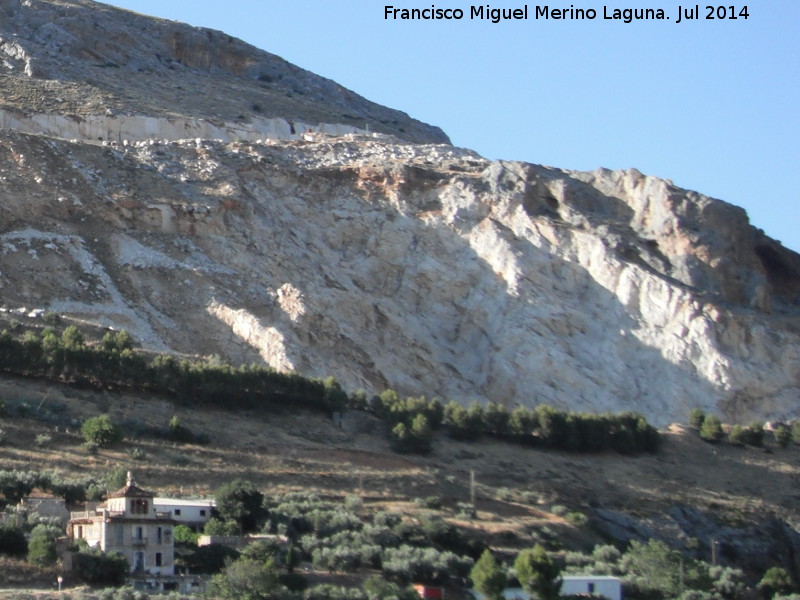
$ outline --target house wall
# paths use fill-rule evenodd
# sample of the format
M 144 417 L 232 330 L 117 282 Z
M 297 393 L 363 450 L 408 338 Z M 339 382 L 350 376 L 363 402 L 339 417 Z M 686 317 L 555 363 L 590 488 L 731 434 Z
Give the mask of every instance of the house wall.
M 110 553 L 117 553 L 123 555 L 129 563 L 132 572 L 137 569 L 137 557 L 141 558 L 143 569 L 153 574 L 170 575 L 174 574 L 174 547 L 172 537 L 172 524 L 155 523 L 144 520 L 136 521 L 127 520 L 113 520 L 104 524 L 105 531 L 103 551 Z M 161 554 L 161 565 L 157 566 L 157 554 Z M 159 544 L 159 527 L 161 532 Z
M 167 498 L 155 498 L 153 502 L 156 510 L 162 512 L 170 512 L 173 519 L 179 523 L 189 526 L 201 526 L 210 520 L 213 508 L 213 500 L 199 500 L 195 502 L 189 501 L 177 501 Z
M 568 576 L 564 576 L 561 591 L 561 595 L 578 594 L 585 594 L 590 593 L 603 596 L 611 600 L 622 600 L 621 580 L 614 577 Z

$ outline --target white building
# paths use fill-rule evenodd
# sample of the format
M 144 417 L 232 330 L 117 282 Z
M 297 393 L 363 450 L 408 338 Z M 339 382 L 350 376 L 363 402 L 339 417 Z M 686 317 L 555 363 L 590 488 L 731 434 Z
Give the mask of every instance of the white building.
M 589 594 L 597 596 L 602 596 L 611 600 L 622 600 L 622 581 L 617 577 L 611 576 L 589 575 L 564 575 L 562 584 L 561 595 L 585 594 Z
M 183 499 L 160 497 L 154 497 L 153 503 L 157 511 L 171 513 L 173 519 L 178 524 L 186 525 L 194 530 L 202 530 L 205 525 L 212 516 L 212 512 L 215 507 L 215 501 L 212 499 Z
M 153 504 L 154 494 L 137 487 L 129 471 L 126 486 L 106 497 L 106 501 L 92 510 L 72 513 L 67 528 L 68 536 L 74 540 L 84 540 L 90 547 L 97 548 L 107 553 L 114 553 L 125 556 L 134 576 L 174 576 L 174 545 L 172 533 L 175 522 L 169 512 L 158 511 Z
M 601 596 L 611 600 L 622 600 L 622 584 L 620 579 L 612 576 L 590 575 L 563 575 L 562 581 L 561 595 L 587 595 Z M 503 591 L 503 600 L 530 600 L 530 596 L 520 587 L 513 588 L 509 587 Z M 482 594 L 474 589 L 469 592 L 478 600 L 486 600 Z

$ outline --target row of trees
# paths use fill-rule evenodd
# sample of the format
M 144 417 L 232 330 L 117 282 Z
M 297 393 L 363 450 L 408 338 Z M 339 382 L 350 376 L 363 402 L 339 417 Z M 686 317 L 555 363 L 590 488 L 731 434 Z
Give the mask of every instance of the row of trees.
M 731 445 L 762 447 L 767 436 L 763 426 L 760 422 L 754 422 L 747 426 L 737 424 L 730 426 L 726 432 L 720 419 L 712 414 L 707 414 L 700 409 L 693 409 L 689 417 L 689 425 L 699 431 L 700 438 L 710 443 L 717 443 L 727 440 Z M 796 422 L 790 426 L 785 424 L 777 424 L 772 431 L 773 439 L 778 446 L 785 448 L 794 441 L 800 444 L 800 422 Z
M 127 332 L 108 332 L 99 344 L 88 345 L 78 327 L 69 326 L 59 335 L 51 326 L 38 333 L 28 330 L 18 339 L 5 330 L 0 335 L 0 369 L 4 372 L 22 376 L 45 377 L 82 385 L 140 390 L 170 396 L 182 403 L 222 406 L 232 409 L 278 409 L 289 407 L 328 411 L 343 410 L 348 397 L 333 378 L 321 380 L 307 378 L 294 373 L 280 373 L 268 367 L 252 365 L 236 367 L 217 361 L 197 361 L 179 360 L 169 355 L 148 356 L 133 349 L 134 341 Z
M 538 544 L 532 548 L 524 550 L 517 555 L 513 565 L 514 577 L 528 594 L 541 600 L 558 600 L 561 596 L 561 588 L 562 580 L 561 576 L 562 566 L 552 558 L 542 545 Z M 490 600 L 501 600 L 510 578 L 506 570 L 494 557 L 487 548 L 475 564 L 470 574 L 474 587 Z
M 576 452 L 599 452 L 611 450 L 626 454 L 657 451 L 660 443 L 659 433 L 642 415 L 632 412 L 599 415 L 561 411 L 546 405 L 541 405 L 532 410 L 522 407 L 509 411 L 499 404 L 491 402 L 485 408 L 475 402 L 467 408 L 453 401 L 443 405 L 439 400 L 409 397 L 402 401 L 394 390 L 387 390 L 369 403 L 369 408 L 387 423 L 392 444 L 400 452 L 429 452 L 432 446 L 434 430 L 444 427 L 451 438 L 467 441 L 475 441 L 486 435 L 516 443 Z
M 182 403 L 222 406 L 232 409 L 265 409 L 304 408 L 328 412 L 344 410 L 347 406 L 374 411 L 387 422 L 392 447 L 401 452 L 427 452 L 431 450 L 435 430 L 444 427 L 454 439 L 473 441 L 485 434 L 518 443 L 579 452 L 619 451 L 623 453 L 656 452 L 659 442 L 658 432 L 640 415 L 631 412 L 614 415 L 597 415 L 568 413 L 542 405 L 533 410 L 519 407 L 510 412 L 500 405 L 491 402 L 485 409 L 476 403 L 466 408 L 455 402 L 445 404 L 422 397 L 402 399 L 391 389 L 368 401 L 362 391 L 349 397 L 333 377 L 322 380 L 305 378 L 295 373 L 280 373 L 270 368 L 255 365 L 234 367 L 218 360 L 196 361 L 179 360 L 169 355 L 148 356 L 134 349 L 134 341 L 127 332 L 107 332 L 100 343 L 88 345 L 77 326 L 68 326 L 59 334 L 51 326 L 38 333 L 27 330 L 19 340 L 4 330 L 0 335 L 0 369 L 8 373 L 52 378 L 76 384 L 133 389 L 170 396 Z M 186 432 L 176 425 L 169 430 L 177 438 Z

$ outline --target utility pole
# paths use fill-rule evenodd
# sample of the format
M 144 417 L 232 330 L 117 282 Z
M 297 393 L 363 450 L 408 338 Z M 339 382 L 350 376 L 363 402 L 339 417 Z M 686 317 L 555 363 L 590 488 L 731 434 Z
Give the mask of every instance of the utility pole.
M 717 566 L 718 554 L 717 556 L 718 540 L 711 538 L 711 562 L 712 566 Z
M 475 474 L 474 470 L 470 470 L 470 499 L 473 510 L 475 510 Z

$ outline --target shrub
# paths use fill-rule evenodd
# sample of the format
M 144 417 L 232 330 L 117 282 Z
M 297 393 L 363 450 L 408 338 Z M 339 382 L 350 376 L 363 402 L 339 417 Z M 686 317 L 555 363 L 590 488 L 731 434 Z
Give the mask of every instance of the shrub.
M 43 447 L 49 445 L 52 441 L 52 436 L 45 434 L 38 434 L 35 438 L 35 445 L 39 447 Z
M 588 523 L 588 517 L 581 512 L 577 511 L 573 511 L 566 514 L 565 518 L 570 524 L 576 527 L 585 527 Z
M 81 427 L 81 431 L 87 445 L 93 445 L 97 447 L 108 447 L 122 440 L 122 430 L 111 420 L 109 416 L 104 414 L 97 417 L 87 419 Z
M 704 418 L 703 424 L 700 430 L 700 437 L 705 441 L 711 443 L 719 443 L 724 437 L 724 432 L 723 432 L 720 420 L 714 415 L 709 415 Z
M 177 416 L 173 416 L 168 423 L 168 436 L 171 440 L 184 443 L 189 443 L 194 441 L 195 437 L 191 430 L 181 424 L 180 420 Z
M 421 548 L 406 545 L 396 548 L 385 549 L 383 561 L 383 573 L 403 583 L 415 582 L 446 582 L 453 576 L 466 576 L 471 568 L 473 563 L 472 559 L 458 556 L 451 552 L 440 552 L 433 548 Z

